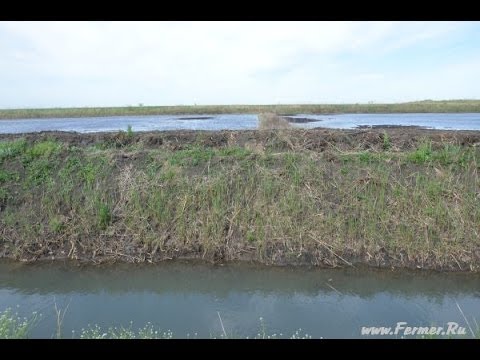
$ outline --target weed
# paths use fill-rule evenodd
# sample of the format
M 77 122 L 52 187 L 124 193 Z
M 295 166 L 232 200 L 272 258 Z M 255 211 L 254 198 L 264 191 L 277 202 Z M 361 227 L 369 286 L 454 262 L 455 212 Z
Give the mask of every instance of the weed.
M 36 312 L 33 313 L 31 318 L 20 318 L 17 314 L 12 312 L 9 308 L 0 313 L 0 339 L 18 339 L 27 338 L 29 333 L 33 327 L 38 323 L 39 317 Z
M 431 143 L 429 141 L 425 141 L 420 145 L 421 146 L 411 153 L 407 155 L 408 160 L 418 164 L 422 164 L 425 163 L 431 159 L 432 153 Z
M 195 147 L 195 148 L 177 151 L 178 152 L 173 153 L 169 159 L 170 164 L 173 165 L 185 166 L 189 165 L 196 166 L 209 160 L 215 155 L 215 151 L 211 149 L 205 148 Z
M 259 124 L 258 125 L 259 129 L 286 129 L 291 128 L 291 126 L 289 122 L 285 119 L 273 113 L 263 113 L 258 115 Z
M 25 151 L 26 147 L 26 143 L 25 139 L 17 139 L 19 140 L 7 141 L 0 141 L 0 161 L 3 161 L 5 159 L 11 158 L 23 153 Z
M 64 228 L 64 224 L 62 220 L 57 217 L 53 217 L 50 221 L 49 226 L 51 231 L 56 233 L 60 233 Z
M 36 143 L 31 147 L 27 148 L 27 156 L 31 157 L 32 158 L 47 157 L 47 158 L 60 150 L 61 146 L 60 144 L 54 141 L 50 140 L 40 142 Z
M 127 130 L 127 135 L 129 138 L 133 137 L 134 133 L 134 132 L 131 125 L 128 125 Z
M 383 134 L 383 150 L 387 151 L 388 150 L 391 148 L 392 144 L 391 145 L 391 140 L 387 132 L 385 131 Z
M 98 210 L 98 223 L 101 229 L 105 229 L 110 223 L 112 218 L 110 209 L 108 205 L 103 203 L 99 205 Z

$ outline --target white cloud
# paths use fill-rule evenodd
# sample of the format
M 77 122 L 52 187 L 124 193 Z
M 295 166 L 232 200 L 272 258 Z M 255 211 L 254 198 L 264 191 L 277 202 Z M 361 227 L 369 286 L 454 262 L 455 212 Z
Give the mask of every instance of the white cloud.
M 426 77 L 412 69 L 411 76 L 403 74 L 400 65 L 398 73 L 386 73 L 362 64 L 371 56 L 381 58 L 424 42 L 442 42 L 445 37 L 460 36 L 477 24 L 473 23 L 311 22 L 44 22 L 1 22 L 0 30 L 0 107 L 47 106 L 101 106 L 134 104 L 139 102 L 163 105 L 172 104 L 310 102 L 352 102 L 402 99 L 414 94 L 422 98 L 433 98 L 437 93 L 459 98 L 465 91 L 441 92 L 435 87 L 422 84 L 414 85 L 412 94 L 405 84 L 407 78 L 416 83 Z M 473 62 L 469 66 L 470 76 L 461 80 L 454 77 L 465 65 L 451 65 L 449 78 L 460 90 L 462 82 L 472 93 L 478 92 L 475 84 L 480 80 L 477 66 Z M 428 75 L 428 81 L 438 85 L 434 75 Z

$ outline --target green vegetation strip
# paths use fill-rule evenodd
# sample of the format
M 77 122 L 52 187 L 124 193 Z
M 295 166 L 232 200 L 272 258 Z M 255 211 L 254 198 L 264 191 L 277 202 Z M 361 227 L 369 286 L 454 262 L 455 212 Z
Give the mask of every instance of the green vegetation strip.
M 56 108 L 34 109 L 0 109 L 0 119 L 41 118 L 74 117 L 91 117 L 133 115 L 144 115 L 219 114 L 250 113 L 256 114 L 261 113 L 274 113 L 287 115 L 298 114 L 371 113 L 451 113 L 480 112 L 480 100 L 457 100 L 435 101 L 424 101 L 390 104 L 303 104 L 281 105 L 236 105 L 166 106 L 140 106 L 84 108 Z
M 271 132 L 263 145 L 227 143 L 213 147 L 200 140 L 177 146 L 147 146 L 133 133 L 120 133 L 121 142 L 104 142 L 81 146 L 46 137 L 0 141 L 0 256 L 25 261 L 58 258 L 97 262 L 115 260 L 134 262 L 153 262 L 177 258 L 194 258 L 217 262 L 236 260 L 252 260 L 267 264 L 299 264 L 331 266 L 355 266 L 356 262 L 383 267 L 402 267 L 478 271 L 480 263 L 480 147 L 459 142 L 433 142 L 427 137 L 411 149 L 397 149 L 395 135 L 377 134 L 380 139 L 374 144 L 328 145 L 320 150 L 310 149 L 304 137 L 294 130 Z
M 103 328 L 97 324 L 88 326 L 66 336 L 63 330 L 62 316 L 57 320 L 56 329 L 52 329 L 52 338 L 60 339 L 65 338 L 96 339 L 174 339 L 174 333 L 170 330 L 162 330 L 155 327 L 149 322 L 142 327 L 137 329 L 133 328 L 133 322 L 130 322 L 129 326 L 112 326 L 107 328 Z M 0 339 L 25 339 L 32 338 L 31 334 L 32 330 L 36 327 L 42 315 L 35 312 L 28 318 L 23 318 L 8 308 L 0 313 Z M 260 318 L 260 324 L 258 332 L 251 339 L 275 339 L 279 338 L 300 339 L 311 339 L 310 335 L 299 329 L 289 336 L 279 333 L 268 334 L 264 320 Z M 218 339 L 241 338 L 233 332 L 224 330 L 222 322 L 222 332 L 216 335 L 211 333 L 209 338 Z M 199 338 L 197 333 L 187 334 L 181 337 L 186 339 L 193 338 L 191 339 Z
M 175 338 L 175 334 L 170 330 L 161 330 L 149 322 L 142 327 L 135 329 L 132 322 L 127 326 L 112 326 L 107 328 L 99 326 L 98 324 L 88 326 L 77 331 L 73 330 L 71 334 L 66 335 L 62 328 L 62 323 L 63 317 L 57 319 L 56 329 L 52 329 L 52 338 L 60 339 L 65 338 L 96 339 L 171 339 Z M 11 309 L 7 309 L 0 313 L 0 339 L 25 339 L 32 338 L 31 333 L 43 315 L 34 312 L 30 318 L 20 318 L 17 313 L 13 313 Z M 209 338 L 216 339 L 233 339 L 237 338 L 256 339 L 310 339 L 313 337 L 301 329 L 296 330 L 292 335 L 286 335 L 281 332 L 275 333 L 269 333 L 263 317 L 258 318 L 260 323 L 257 333 L 251 337 L 244 337 L 240 336 L 234 332 L 225 330 L 219 314 L 219 320 L 222 328 L 222 332 L 218 334 L 210 334 Z M 448 336 L 447 338 L 480 338 L 480 329 L 477 324 L 476 330 L 469 327 L 470 333 L 467 335 Z M 197 339 L 199 335 L 195 332 L 181 336 L 185 339 Z M 417 337 L 422 338 L 433 339 L 442 337 L 435 335 L 422 335 Z

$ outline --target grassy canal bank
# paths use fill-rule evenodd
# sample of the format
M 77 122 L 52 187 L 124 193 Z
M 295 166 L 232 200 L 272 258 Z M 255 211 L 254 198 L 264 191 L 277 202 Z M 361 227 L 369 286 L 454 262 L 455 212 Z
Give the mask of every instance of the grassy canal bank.
M 0 257 L 28 261 L 66 258 L 95 263 L 108 261 L 153 262 L 178 258 L 197 258 L 215 262 L 235 260 L 252 260 L 267 264 L 284 265 L 354 266 L 360 263 L 383 267 L 400 267 L 471 271 L 480 270 L 480 132 L 455 132 L 413 129 L 325 130 L 278 129 L 274 130 L 206 132 L 183 131 L 147 133 L 128 132 L 95 134 L 46 133 L 19 135 L 0 135 Z
M 82 117 L 123 116 L 150 115 L 213 114 L 251 113 L 256 114 L 268 112 L 287 115 L 300 114 L 325 114 L 348 113 L 457 113 L 480 112 L 480 100 L 455 100 L 435 101 L 428 100 L 415 102 L 388 104 L 320 104 L 276 105 L 230 105 L 170 106 L 144 106 L 72 108 L 19 109 L 0 109 L 0 119 L 45 118 Z

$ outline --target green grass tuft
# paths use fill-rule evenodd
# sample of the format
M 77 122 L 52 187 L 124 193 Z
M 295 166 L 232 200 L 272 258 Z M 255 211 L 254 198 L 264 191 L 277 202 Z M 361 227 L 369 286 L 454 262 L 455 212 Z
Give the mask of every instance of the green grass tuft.
M 5 159 L 11 158 L 23 153 L 25 151 L 26 147 L 26 143 L 25 139 L 17 139 L 19 140 L 9 141 L 0 141 L 0 161 L 4 160 Z
M 100 204 L 98 208 L 98 223 L 101 229 L 103 229 L 107 228 L 110 223 L 112 219 L 111 211 L 108 205 L 106 204 Z
M 408 155 L 407 158 L 412 162 L 419 164 L 423 164 L 427 162 L 431 159 L 432 155 L 432 151 L 431 144 L 430 142 L 426 141 L 417 149 Z
M 33 313 L 31 318 L 20 318 L 17 313 L 13 313 L 11 309 L 7 309 L 0 313 L 0 339 L 22 339 L 27 338 L 31 330 L 37 323 L 39 318 L 35 312 Z

